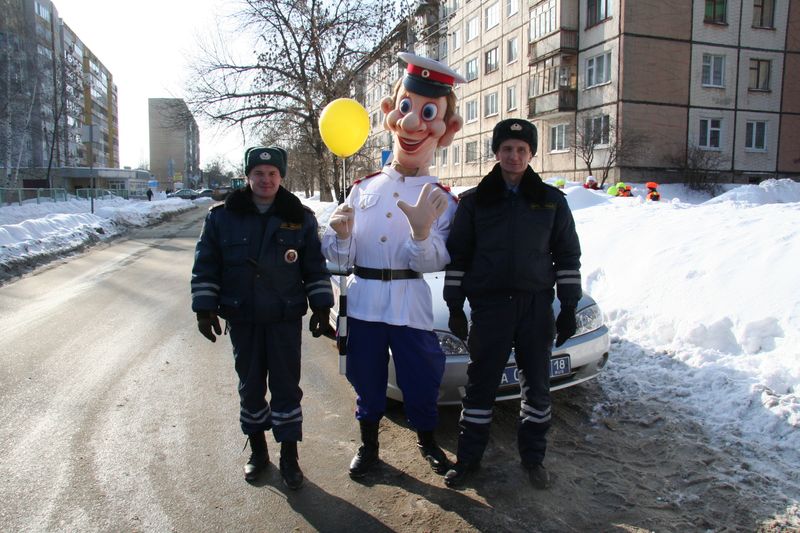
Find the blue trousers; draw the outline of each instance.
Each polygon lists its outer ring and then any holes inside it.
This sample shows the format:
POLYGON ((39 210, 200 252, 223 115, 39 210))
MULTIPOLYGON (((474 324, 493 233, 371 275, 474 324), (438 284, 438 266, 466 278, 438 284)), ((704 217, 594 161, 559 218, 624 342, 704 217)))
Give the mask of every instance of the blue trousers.
POLYGON ((405 326, 397 326, 348 318, 348 334, 346 375, 357 394, 356 418, 361 421, 378 422, 386 410, 386 395, 388 376, 389 349, 391 349, 398 385, 403 394, 406 415, 411 425, 418 431, 431 431, 436 428, 438 420, 437 400, 445 365, 445 356, 440 347, 435 333, 405 326))
POLYGON ((299 385, 301 373, 300 357, 302 322, 298 320, 269 323, 229 322, 236 371, 239 378, 240 414, 240 423, 243 433, 249 434, 272 429, 275 441, 302 441, 302 412, 300 404, 303 393, 299 385), (268 389, 271 395, 269 404, 266 398, 268 389))
POLYGON ((499 294, 470 299, 472 326, 469 337, 470 362, 467 370, 468 382, 463 400, 457 457, 459 462, 472 463, 480 461, 488 443, 496 394, 513 345, 514 346, 522 399, 518 431, 518 447, 522 462, 527 465, 542 463, 546 450, 546 434, 550 426, 551 414, 551 400, 549 390, 549 368, 554 332, 554 320, 552 306, 554 295, 552 290, 529 293, 499 294))

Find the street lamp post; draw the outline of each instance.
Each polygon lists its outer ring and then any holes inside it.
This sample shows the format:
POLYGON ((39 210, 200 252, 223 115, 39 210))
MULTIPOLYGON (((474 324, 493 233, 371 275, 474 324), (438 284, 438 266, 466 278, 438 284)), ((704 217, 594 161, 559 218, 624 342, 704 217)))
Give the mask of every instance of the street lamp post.
POLYGON ((84 144, 88 144, 88 155, 90 166, 90 183, 91 185, 90 190, 91 212, 93 215, 94 209, 95 179, 93 171, 93 153, 94 131, 93 123, 82 127, 82 141, 84 144))

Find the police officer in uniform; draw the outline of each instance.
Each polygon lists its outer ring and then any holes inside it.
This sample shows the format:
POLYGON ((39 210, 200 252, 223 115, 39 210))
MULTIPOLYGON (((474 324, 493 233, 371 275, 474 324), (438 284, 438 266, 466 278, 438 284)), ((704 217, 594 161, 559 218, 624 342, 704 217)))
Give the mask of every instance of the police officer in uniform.
POLYGON ((488 442, 496 393, 513 346, 518 369, 522 398, 518 432, 518 446, 522 462, 535 488, 547 488, 550 477, 543 464, 546 447, 546 433, 550 424, 549 368, 554 329, 558 332, 556 347, 562 344, 576 332, 576 307, 581 296, 580 247, 572 215, 563 192, 544 183, 528 164, 537 150, 537 131, 530 122, 520 119, 507 119, 498 123, 493 130, 492 149, 498 162, 477 187, 462 193, 447 243, 451 261, 446 270, 444 297, 450 310, 450 330, 468 342, 470 353, 467 384, 459 423, 460 429, 456 465, 445 475, 445 484, 458 487, 479 464, 488 442), (555 323, 552 308, 555 284, 562 310, 555 323), (472 323, 470 332, 463 308, 465 299, 469 299, 472 323))
POLYGON ((192 310, 196 313, 199 331, 213 343, 221 332, 218 316, 227 320, 239 382, 241 429, 248 437, 252 453, 244 469, 245 480, 254 482, 269 463, 265 432, 271 429, 275 440, 281 443, 280 471, 288 488, 297 489, 303 484, 303 474, 298 463, 297 442, 302 440, 302 420, 300 379, 302 318, 311 307, 310 329, 315 338, 329 329, 328 318, 333 301, 330 279, 321 251, 314 212, 302 205, 297 197, 281 186, 287 165, 287 151, 277 147, 253 147, 245 152, 246 187, 233 191, 224 202, 210 209, 197 245, 191 283, 192 310), (266 398, 268 387, 271 394, 269 403, 266 398))

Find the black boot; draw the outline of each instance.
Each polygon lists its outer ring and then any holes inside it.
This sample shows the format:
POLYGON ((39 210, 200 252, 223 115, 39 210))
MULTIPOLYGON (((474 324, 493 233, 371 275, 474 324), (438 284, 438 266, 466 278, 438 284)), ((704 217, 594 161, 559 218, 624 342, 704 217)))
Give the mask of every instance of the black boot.
POLYGON ((434 472, 440 475, 444 475, 452 468, 452 464, 447 457, 443 450, 436 443, 433 431, 417 431, 418 440, 417 444, 421 454, 429 463, 434 472))
POLYGON ((244 468, 244 476, 246 481, 250 482, 255 481, 263 470, 265 470, 269 463, 269 460, 265 436, 263 431, 247 435, 251 449, 251 455, 247 463, 244 468))
POLYGON ((287 487, 293 490, 299 489, 302 485, 304 480, 303 474, 299 466, 298 461, 297 442, 293 441, 281 442, 281 452, 279 465, 282 478, 287 487))
POLYGON ((445 475, 444 480, 445 485, 452 488, 462 486, 470 475, 473 472, 479 468, 480 462, 473 462, 457 461, 445 475))
POLYGON ((351 478, 355 479, 364 477, 369 470, 378 463, 378 453, 379 447, 378 440, 379 422, 371 422, 359 421, 362 443, 357 453, 350 463, 349 474, 351 478))

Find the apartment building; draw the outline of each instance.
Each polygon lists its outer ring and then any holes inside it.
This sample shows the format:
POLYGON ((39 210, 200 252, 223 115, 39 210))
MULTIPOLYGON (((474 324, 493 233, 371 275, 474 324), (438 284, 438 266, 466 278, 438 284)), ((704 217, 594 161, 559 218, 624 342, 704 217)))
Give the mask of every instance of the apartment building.
MULTIPOLYGON (((495 163, 489 147, 492 129, 499 120, 515 117, 531 119, 539 133, 539 150, 531 165, 544 177, 562 176, 580 181, 588 174, 587 161, 594 172, 612 181, 683 181, 686 172, 694 167, 711 171, 720 182, 754 182, 771 177, 800 177, 800 46, 800 4, 783 0, 680 0, 665 2, 658 0, 479 0, 450 0, 443 4, 423 2, 410 20, 416 53, 442 60, 470 81, 455 88, 465 125, 450 147, 438 150, 433 170, 445 184, 462 185, 475 184, 495 163), (435 24, 430 22, 430 13, 439 14, 435 24)), ((382 117, 378 111, 372 123, 380 129, 382 117)), ((383 55, 380 60, 394 65, 397 59, 383 55)))
POLYGON ((150 98, 148 102, 149 122, 150 172, 159 183, 162 190, 170 190, 186 187, 196 187, 200 180, 199 131, 196 121, 184 100, 176 98, 150 98))
POLYGON ((100 167, 117 167, 119 163, 117 90, 110 72, 58 15, 56 6, 48 0, 1 0, 0 5, 3 15, 0 19, 0 166, 4 171, 3 181, 7 183, 14 176, 32 186, 45 186, 46 168, 95 166, 100 167), (80 136, 84 126, 91 126, 94 132, 94 140, 91 144, 80 136))

